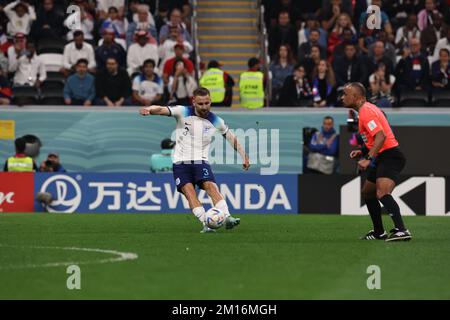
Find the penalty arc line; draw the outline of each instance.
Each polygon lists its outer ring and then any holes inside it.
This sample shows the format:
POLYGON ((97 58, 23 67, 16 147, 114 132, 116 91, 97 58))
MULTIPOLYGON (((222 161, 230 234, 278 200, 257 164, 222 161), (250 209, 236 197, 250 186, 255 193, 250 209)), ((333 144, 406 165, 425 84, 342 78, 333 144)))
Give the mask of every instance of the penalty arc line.
POLYGON ((93 248, 64 247, 38 246, 28 246, 6 245, 0 244, 0 247, 25 248, 38 249, 63 250, 74 251, 97 252, 99 253, 116 255, 116 257, 102 259, 98 260, 78 261, 73 261, 57 262, 38 264, 32 264, 12 266, 0 266, 0 270, 5 269, 24 269, 29 268, 52 267, 56 267, 74 265, 98 264, 111 263, 137 259, 138 257, 137 253, 126 252, 122 252, 114 250, 108 250, 93 248))

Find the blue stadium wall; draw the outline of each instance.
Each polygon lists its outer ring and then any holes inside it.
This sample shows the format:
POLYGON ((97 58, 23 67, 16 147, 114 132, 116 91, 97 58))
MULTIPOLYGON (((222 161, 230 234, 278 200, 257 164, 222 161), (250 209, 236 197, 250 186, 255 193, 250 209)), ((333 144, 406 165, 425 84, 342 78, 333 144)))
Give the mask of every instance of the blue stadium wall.
MULTIPOLYGON (((166 117, 140 117, 136 108, 102 111, 81 108, 69 109, 62 106, 54 109, 31 108, 6 108, 0 111, 0 120, 14 120, 16 124, 16 136, 27 134, 37 135, 42 141, 43 145, 39 161, 43 160, 49 151, 59 151, 62 163, 69 172, 148 172, 150 155, 160 150, 160 142, 163 138, 170 137, 175 125, 174 119, 166 117)), ((327 109, 277 112, 273 110, 267 111, 260 110, 251 112, 238 110, 220 111, 216 112, 224 118, 231 128, 278 129, 280 138, 279 154, 280 158, 279 173, 302 173, 302 128, 307 126, 320 127, 323 117, 328 114, 335 118, 336 128, 346 123, 347 109, 327 109)), ((450 110, 435 110, 431 113, 425 109, 410 109, 406 112, 387 111, 390 123, 394 125, 441 126, 450 126, 450 110)), ((0 140, 0 160, 3 161, 12 154, 14 149, 12 140, 0 140)), ((214 165, 215 172, 242 172, 239 165, 214 165)), ((259 173, 259 166, 253 166, 251 173, 259 173)))

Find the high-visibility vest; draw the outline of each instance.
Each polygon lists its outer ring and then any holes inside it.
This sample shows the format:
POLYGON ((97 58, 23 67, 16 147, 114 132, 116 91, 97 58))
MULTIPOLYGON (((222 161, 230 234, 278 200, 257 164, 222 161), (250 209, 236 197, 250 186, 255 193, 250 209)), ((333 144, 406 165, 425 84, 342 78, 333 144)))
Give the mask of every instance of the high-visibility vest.
POLYGON ((241 74, 239 86, 240 86, 240 100, 241 106, 248 108, 259 108, 264 106, 264 87, 263 80, 264 76, 262 72, 258 71, 248 71, 241 74))
POLYGON ((30 157, 9 157, 7 163, 8 171, 11 172, 32 172, 33 170, 33 159, 30 157))
POLYGON ((224 101, 225 97, 225 89, 224 72, 217 68, 209 68, 200 79, 200 86, 207 88, 210 92, 211 99, 212 103, 219 103, 224 101))

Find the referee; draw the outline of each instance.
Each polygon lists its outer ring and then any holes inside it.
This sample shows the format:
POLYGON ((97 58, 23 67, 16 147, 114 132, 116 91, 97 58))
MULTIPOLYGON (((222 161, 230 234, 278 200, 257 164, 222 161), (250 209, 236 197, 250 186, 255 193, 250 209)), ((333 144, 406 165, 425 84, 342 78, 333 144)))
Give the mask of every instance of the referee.
POLYGON ((371 217, 374 229, 370 231, 360 239, 367 240, 403 241, 412 239, 411 233, 406 228, 403 222, 398 205, 391 194, 396 185, 400 173, 405 166, 406 160, 383 112, 376 106, 366 101, 366 89, 361 83, 355 82, 346 85, 343 90, 342 101, 344 106, 356 110, 359 114, 359 132, 364 142, 366 152, 355 150, 350 153, 350 159, 359 159, 358 164, 359 170, 366 171, 367 177, 361 192, 371 217), (380 201, 386 209, 394 222, 394 227, 388 235, 384 229, 381 216, 381 206, 380 201))

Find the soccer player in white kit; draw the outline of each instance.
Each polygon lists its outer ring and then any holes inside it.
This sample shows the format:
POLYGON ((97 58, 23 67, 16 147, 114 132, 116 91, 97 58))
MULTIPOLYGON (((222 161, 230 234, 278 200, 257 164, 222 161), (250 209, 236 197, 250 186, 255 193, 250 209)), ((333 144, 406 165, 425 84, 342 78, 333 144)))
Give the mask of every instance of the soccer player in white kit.
POLYGON ((171 116, 177 120, 176 133, 176 143, 173 161, 173 172, 177 190, 185 195, 193 213, 203 225, 202 233, 216 232, 205 225, 205 210, 199 200, 195 189, 196 185, 205 190, 212 200, 214 206, 224 212, 226 229, 231 229, 240 224, 240 219, 231 217, 228 207, 216 184, 214 176, 208 161, 210 143, 216 131, 220 132, 240 155, 243 160, 243 169, 248 170, 250 166, 248 156, 235 136, 229 129, 223 119, 211 112, 211 100, 209 91, 205 88, 199 88, 194 91, 193 106, 161 106, 155 105, 141 108, 139 112, 142 116, 155 115, 171 116))

